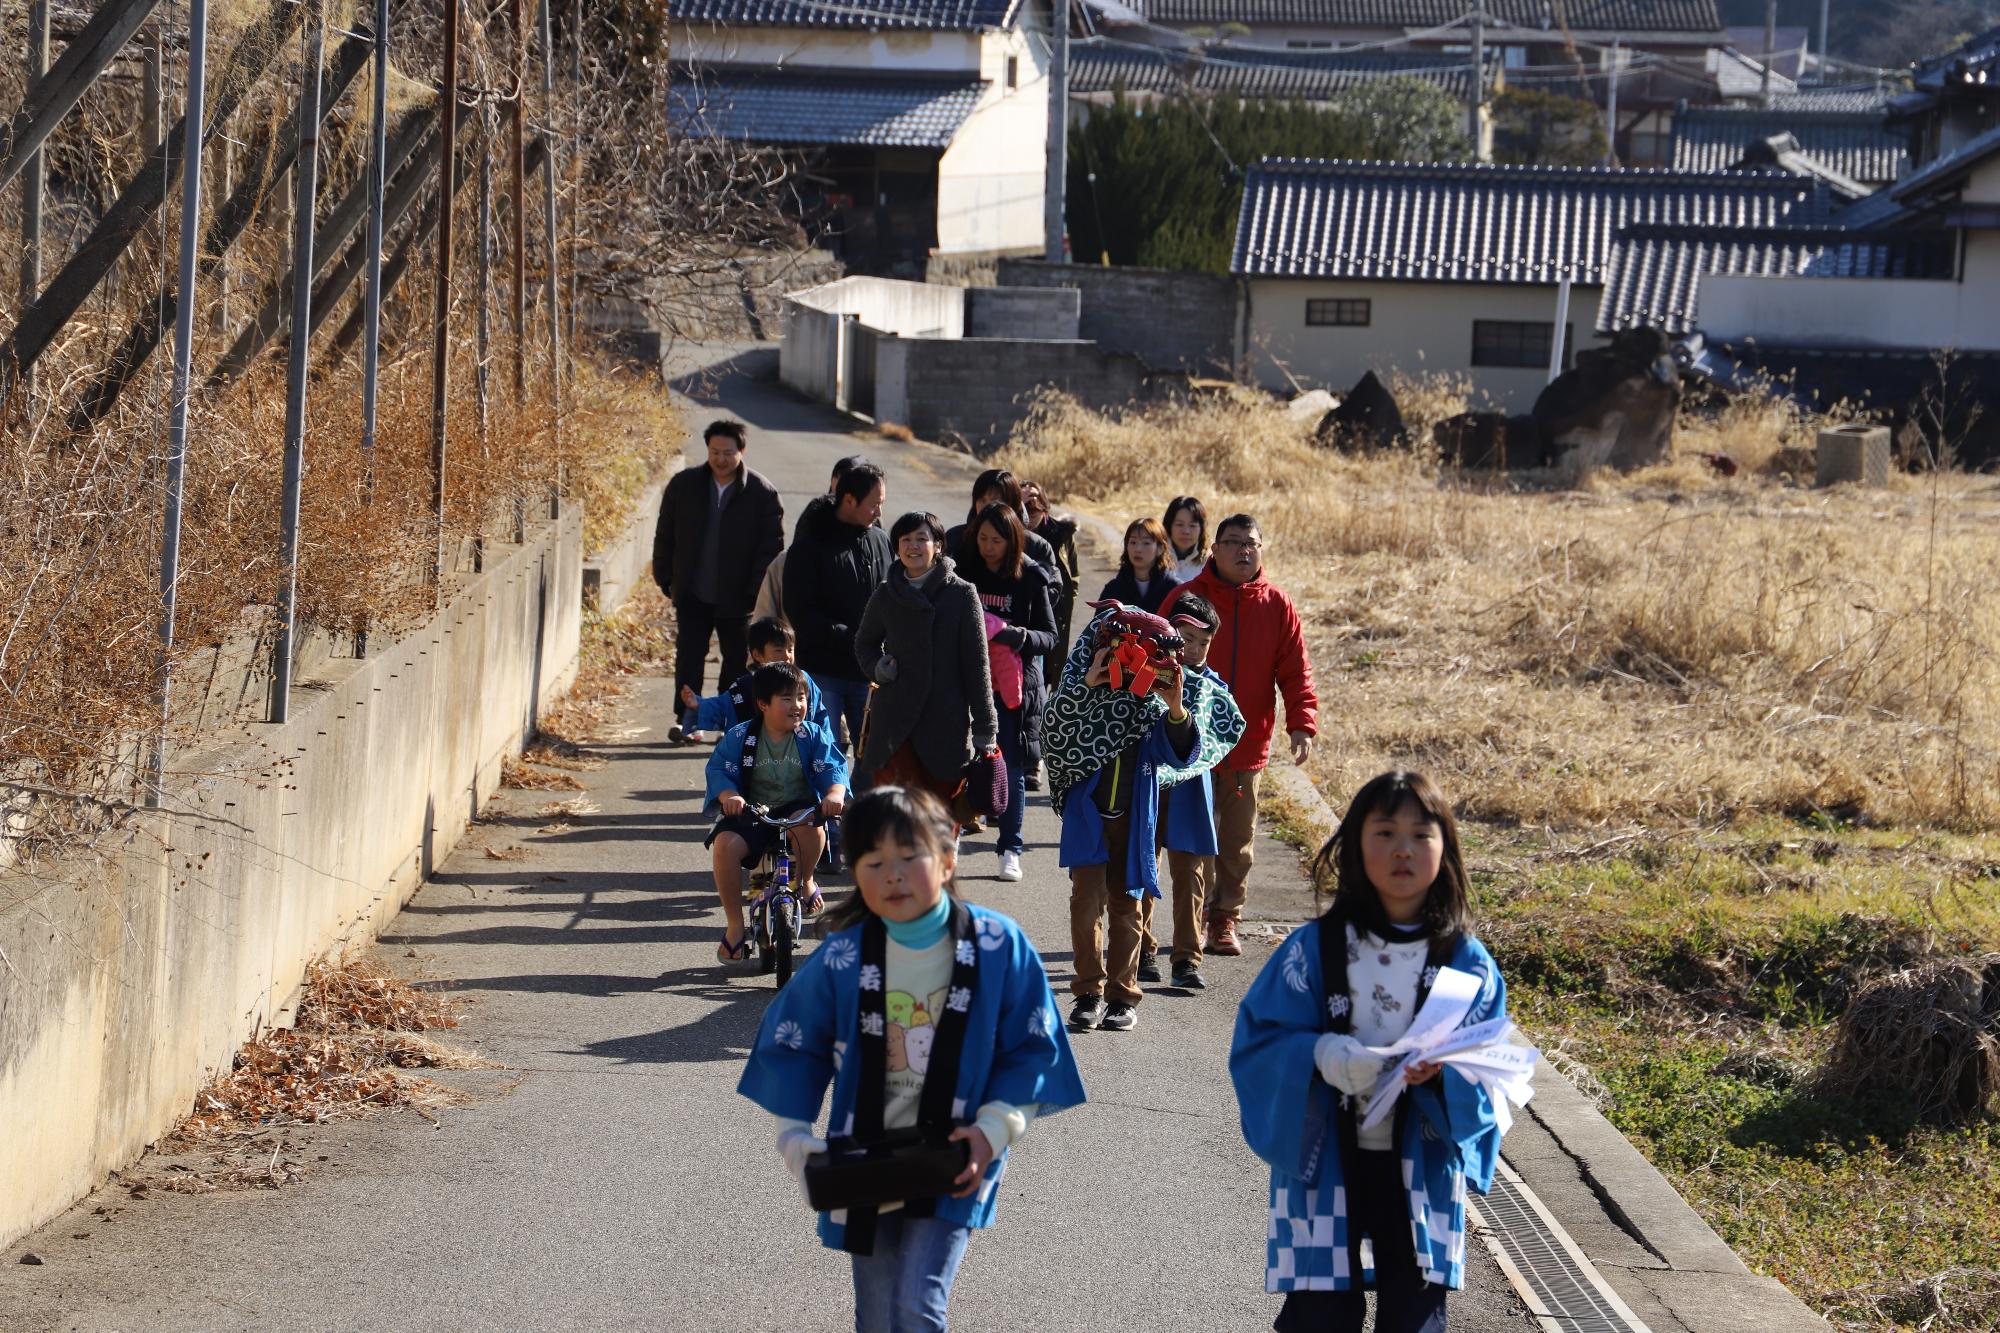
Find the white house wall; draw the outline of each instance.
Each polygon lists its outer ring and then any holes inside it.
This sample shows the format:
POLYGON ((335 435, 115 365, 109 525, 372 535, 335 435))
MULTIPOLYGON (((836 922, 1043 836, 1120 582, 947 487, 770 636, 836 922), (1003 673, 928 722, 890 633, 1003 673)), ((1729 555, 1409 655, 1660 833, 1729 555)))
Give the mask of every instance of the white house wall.
POLYGON ((1021 31, 987 34, 979 73, 987 82, 987 92, 944 154, 938 168, 938 250, 942 254, 1038 251, 1042 248, 1049 90, 1046 33, 1021 31), (1016 88, 1006 88, 1006 64, 1009 57, 1016 59, 1016 88))
POLYGON ((867 32, 823 29, 734 27, 702 24, 682 26, 674 52, 675 62, 723 63, 811 68, 857 69, 878 72, 922 72, 968 74, 982 68, 981 34, 973 32, 917 31, 867 32))
POLYGON ((1774 346, 1847 347, 1925 351, 1945 348, 1968 351, 2000 351, 2000 254, 1993 253, 2000 238, 1983 238, 1987 243, 1967 247, 1967 282, 1904 280, 1711 277, 1704 280, 1701 307, 1703 333, 1720 342, 1753 340, 1774 346))
MULTIPOLYGON (((1472 284, 1257 278, 1250 283, 1249 353, 1253 374, 1263 386, 1286 393, 1291 385, 1279 361, 1302 386, 1346 390, 1369 369, 1384 377, 1397 370, 1410 375, 1443 372, 1469 379, 1474 389, 1475 405, 1518 413, 1527 412, 1548 380, 1546 368, 1472 367, 1471 360, 1474 320, 1554 322, 1557 294, 1556 287, 1472 284), (1364 327, 1308 327, 1305 322, 1307 299, 1369 299, 1372 323, 1364 327)), ((1568 319, 1577 350, 1592 346, 1602 288, 1578 286, 1572 290, 1568 319)))

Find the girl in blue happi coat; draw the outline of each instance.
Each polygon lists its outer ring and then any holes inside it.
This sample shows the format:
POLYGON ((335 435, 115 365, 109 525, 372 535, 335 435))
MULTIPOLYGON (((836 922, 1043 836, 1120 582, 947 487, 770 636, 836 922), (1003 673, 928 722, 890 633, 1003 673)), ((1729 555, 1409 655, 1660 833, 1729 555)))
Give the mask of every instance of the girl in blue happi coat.
POLYGON ((1365 1048, 1392 1044, 1407 1032, 1441 966, 1473 974, 1482 984, 1462 1027, 1503 1016, 1506 988, 1491 955, 1468 931, 1468 885, 1452 812, 1434 785, 1421 775, 1396 771, 1363 786, 1315 865, 1336 875, 1335 899, 1326 914, 1291 933, 1247 993, 1239 1011, 1229 1062, 1247 1142, 1271 1167, 1266 1289, 1287 1296, 1274 1327, 1281 1332, 1362 1329, 1365 1285, 1377 1290, 1380 1333, 1444 1333, 1447 1293, 1463 1286, 1467 1190, 1484 1194, 1491 1184, 1506 1114, 1481 1086, 1449 1066, 1413 1064, 1392 1117, 1364 1131, 1360 1114, 1387 1063, 1365 1048))
POLYGON ((970 1159, 953 1194, 820 1215, 822 1243, 852 1254, 857 1333, 944 1330, 950 1290, 972 1231, 991 1225, 1009 1150, 1035 1120, 1084 1101, 1084 1090, 1039 955, 1011 918, 957 900, 948 891, 956 867, 955 826, 947 810, 926 791, 892 786, 874 789, 851 806, 842 828, 857 892, 828 914, 829 936, 769 1005, 738 1090, 778 1118, 777 1147, 801 1181, 808 1156, 827 1148, 812 1128, 831 1082, 830 1132, 866 1144, 897 1128, 949 1129, 949 1139, 966 1143, 970 1159))

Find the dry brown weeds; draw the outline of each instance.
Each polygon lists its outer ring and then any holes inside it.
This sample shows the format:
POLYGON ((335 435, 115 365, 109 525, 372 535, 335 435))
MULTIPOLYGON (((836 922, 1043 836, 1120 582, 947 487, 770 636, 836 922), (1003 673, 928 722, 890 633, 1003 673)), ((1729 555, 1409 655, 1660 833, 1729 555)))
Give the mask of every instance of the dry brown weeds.
MULTIPOLYGON (((1441 472, 1422 454, 1346 455, 1323 452, 1278 405, 1219 399, 1102 415, 1053 398, 1014 438, 1005 465, 1044 484, 1058 501, 1091 507, 1114 521, 1160 511, 1173 493, 1201 494, 1213 519, 1243 509, 1260 518, 1271 576, 1294 596, 1304 617, 1321 701, 1313 775, 1336 806, 1370 774, 1397 763, 1432 771, 1468 814, 1560 827, 1619 821, 1717 821, 1764 810, 1980 829, 2000 826, 2000 600, 1990 592, 2000 557, 2000 496, 1986 478, 1936 474, 1883 491, 1811 491, 1755 472, 1726 481, 1684 450, 1662 466, 1571 490, 1534 490, 1441 472)), ((1780 408, 1740 407, 1692 444, 1771 464, 1807 424, 1780 408)))
POLYGON ((238 1050, 231 1069, 197 1094, 192 1114, 161 1141, 166 1153, 211 1152, 215 1171, 181 1167, 167 1176, 134 1176, 144 1186, 187 1190, 286 1184, 281 1142, 265 1168, 245 1157, 244 1143, 276 1127, 313 1124, 404 1108, 434 1122, 434 1110, 463 1101, 463 1093, 402 1071, 418 1069, 472 1069, 493 1067, 474 1053, 438 1042, 426 1033, 458 1026, 457 1001, 414 985, 365 952, 353 950, 310 963, 293 1027, 267 1031, 238 1050))

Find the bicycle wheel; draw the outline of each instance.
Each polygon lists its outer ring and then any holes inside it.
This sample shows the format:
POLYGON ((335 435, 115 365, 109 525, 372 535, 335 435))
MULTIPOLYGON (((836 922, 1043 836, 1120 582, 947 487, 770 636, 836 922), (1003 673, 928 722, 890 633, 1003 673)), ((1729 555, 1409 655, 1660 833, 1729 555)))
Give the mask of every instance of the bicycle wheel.
POLYGON ((791 978, 796 940, 796 900, 785 894, 774 899, 771 905, 770 920, 771 958, 778 988, 782 989, 791 978))
POLYGON ((751 905, 747 913, 747 928, 752 945, 757 955, 759 974, 770 974, 774 967, 771 921, 772 916, 771 903, 762 898, 770 878, 768 874, 760 874, 753 877, 751 885, 751 905))

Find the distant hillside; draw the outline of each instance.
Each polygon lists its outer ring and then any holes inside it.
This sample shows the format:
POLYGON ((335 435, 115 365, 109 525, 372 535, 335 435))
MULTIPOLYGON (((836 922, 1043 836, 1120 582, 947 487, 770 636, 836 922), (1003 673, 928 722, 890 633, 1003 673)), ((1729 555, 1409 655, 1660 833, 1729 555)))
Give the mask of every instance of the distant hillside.
MULTIPOLYGON (((1836 57, 1884 67, 1901 67, 1920 57, 1949 48, 1966 35, 2000 24, 2000 0, 1831 0, 1832 51, 1836 57)), ((1778 21, 1781 26, 1807 27, 1817 45, 1820 0, 1778 0, 1778 21)), ((1720 0, 1719 7, 1727 25, 1759 26, 1764 20, 1764 0, 1720 0)))

